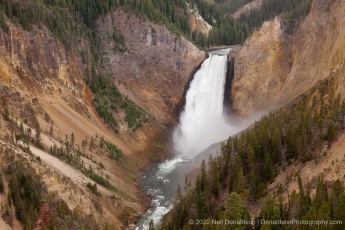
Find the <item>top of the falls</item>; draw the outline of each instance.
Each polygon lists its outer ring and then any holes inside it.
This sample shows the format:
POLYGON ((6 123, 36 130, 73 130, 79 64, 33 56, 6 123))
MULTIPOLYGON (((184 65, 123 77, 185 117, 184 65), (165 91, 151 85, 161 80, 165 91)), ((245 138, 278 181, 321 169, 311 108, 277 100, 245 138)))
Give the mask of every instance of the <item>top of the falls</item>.
POLYGON ((212 54, 222 56, 228 55, 229 51, 230 53, 231 48, 224 48, 226 49, 221 49, 206 51, 210 54, 212 54))

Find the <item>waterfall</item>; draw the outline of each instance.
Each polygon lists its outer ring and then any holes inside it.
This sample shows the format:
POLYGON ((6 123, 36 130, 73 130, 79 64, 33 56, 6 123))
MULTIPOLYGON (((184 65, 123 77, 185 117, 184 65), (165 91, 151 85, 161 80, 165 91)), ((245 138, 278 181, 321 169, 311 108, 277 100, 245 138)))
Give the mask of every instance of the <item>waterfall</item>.
POLYGON ((192 157, 214 143, 224 140, 234 133, 231 127, 226 121, 226 117, 223 113, 224 90, 227 70, 227 55, 229 48, 221 53, 210 53, 208 58, 203 63, 200 69, 196 72, 186 95, 186 102, 184 110, 180 117, 180 123, 175 129, 173 135, 173 141, 175 149, 180 155, 187 157, 192 157))
POLYGON ((189 89, 186 95, 186 105, 180 117, 180 122, 173 132, 173 140, 175 149, 179 155, 175 158, 166 160, 165 162, 154 166, 148 172, 147 177, 143 178, 143 184, 148 190, 148 196, 152 198, 152 202, 151 206, 138 222, 136 230, 147 230, 150 220, 153 220, 156 227, 160 225, 163 216, 172 209, 174 201, 174 195, 179 185, 182 185, 186 174, 190 172, 192 166, 187 158, 191 158, 212 144, 226 139, 231 135, 236 133, 246 127, 245 124, 235 126, 228 124, 226 115, 223 112, 224 91, 227 68, 227 55, 230 49, 223 49, 211 53, 194 76, 189 89))

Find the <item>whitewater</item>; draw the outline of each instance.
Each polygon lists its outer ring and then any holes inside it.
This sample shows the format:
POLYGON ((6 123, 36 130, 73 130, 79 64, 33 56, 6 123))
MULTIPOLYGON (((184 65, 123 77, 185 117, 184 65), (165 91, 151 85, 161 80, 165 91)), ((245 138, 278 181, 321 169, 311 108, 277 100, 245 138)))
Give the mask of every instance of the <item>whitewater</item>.
MULTIPOLYGON (((223 104, 224 100, 224 92, 227 69, 227 55, 219 55, 210 53, 208 58, 203 63, 201 67, 194 76, 194 77, 186 96, 186 105, 180 117, 180 122, 174 131, 173 135, 173 139, 175 150, 183 157, 191 158, 212 144, 226 139, 232 134, 234 133, 234 130, 227 121, 227 117, 223 112, 224 108, 223 104)), ((228 53, 230 49, 226 49, 223 53, 228 53)))
POLYGON ((148 172, 146 177, 142 178, 142 184, 147 190, 147 194, 152 200, 151 206, 138 222, 136 230, 147 230, 151 219, 157 228, 161 223, 162 217, 172 209, 176 191, 179 185, 183 186, 185 175, 189 173, 192 168, 188 160, 212 144, 227 139, 230 135, 234 134, 243 128, 230 125, 224 112, 224 96, 227 67, 227 55, 231 49, 224 49, 209 53, 209 57, 205 60, 191 82, 186 97, 186 103, 183 112, 181 113, 179 125, 173 130, 173 141, 176 157, 159 164, 153 166, 148 172))

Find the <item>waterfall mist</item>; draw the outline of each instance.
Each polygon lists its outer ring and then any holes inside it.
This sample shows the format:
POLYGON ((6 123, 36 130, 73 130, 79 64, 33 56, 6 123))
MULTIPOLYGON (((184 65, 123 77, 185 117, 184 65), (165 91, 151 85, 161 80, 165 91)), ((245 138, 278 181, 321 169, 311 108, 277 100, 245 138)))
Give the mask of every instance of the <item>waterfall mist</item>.
MULTIPOLYGON (((180 117, 180 122, 173 132, 173 142, 175 150, 181 156, 190 158, 193 157, 212 144, 226 139, 231 135, 236 133, 244 128, 242 124, 241 127, 230 125, 228 117, 223 112, 224 91, 227 68, 227 55, 224 55, 224 51, 220 55, 211 53, 207 59, 202 64, 200 69, 196 72, 186 95, 186 102, 185 107, 180 117)), ((225 53, 229 53, 229 49, 227 49, 225 53)))

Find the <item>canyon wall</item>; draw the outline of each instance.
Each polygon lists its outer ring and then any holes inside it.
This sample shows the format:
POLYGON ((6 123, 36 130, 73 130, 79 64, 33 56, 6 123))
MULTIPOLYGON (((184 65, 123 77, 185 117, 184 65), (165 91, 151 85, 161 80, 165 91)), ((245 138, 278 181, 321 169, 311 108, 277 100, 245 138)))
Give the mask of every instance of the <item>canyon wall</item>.
MULTIPOLYGON (((98 37, 100 42, 97 48, 100 57, 97 64, 103 68, 94 70, 111 77, 121 91, 158 120, 153 119, 134 132, 130 131, 119 134, 108 128, 99 117, 92 105, 93 95, 83 80, 93 75, 91 54, 91 44, 87 38, 80 37, 75 45, 68 49, 43 25, 33 25, 30 31, 23 30, 20 25, 12 23, 8 19, 9 32, 0 31, 0 110, 2 114, 7 109, 11 122, 0 116, 0 143, 4 149, 10 149, 16 157, 30 163, 38 173, 44 172, 42 179, 49 191, 65 201, 71 210, 76 210, 83 215, 94 215, 98 223, 103 224, 107 223, 118 228, 124 225, 133 229, 140 213, 144 211, 143 201, 138 191, 136 177, 139 170, 149 162, 147 148, 162 131, 161 122, 169 125, 178 118, 175 114, 176 105, 181 99, 186 83, 194 69, 204 60, 204 53, 182 37, 173 34, 166 28, 135 17, 119 10, 99 20, 98 25, 98 37), (106 188, 98 183, 98 189, 103 197, 97 197, 86 186, 87 182, 96 183, 72 165, 48 153, 52 145, 64 146, 73 132, 76 149, 83 149, 84 155, 79 157, 87 167, 92 167, 94 173, 104 176, 115 189, 106 188), (24 125, 24 129, 31 128, 33 139, 36 123, 41 124, 43 151, 30 144, 31 154, 20 149, 20 143, 14 137, 19 131, 20 122, 24 125), (115 25, 123 34, 126 44, 126 51, 115 53, 111 41, 115 25), (120 160, 110 159, 105 147, 99 144, 101 138, 117 146, 124 155, 120 160), (92 138, 95 142, 95 148, 88 147, 92 138), (87 145, 83 148, 82 142, 86 140, 87 145), (53 127, 52 135, 48 131, 53 127)), ((4 160, 5 154, 0 155, 0 161, 4 160)), ((3 164, 0 169, 7 166, 3 164)))
POLYGON ((235 59, 235 75, 232 86, 230 98, 233 103, 233 109, 240 114, 248 114, 255 110, 264 110, 285 104, 315 85, 319 81, 335 75, 344 78, 345 36, 344 18, 345 2, 340 0, 314 0, 312 4, 310 13, 301 24, 299 28, 292 38, 284 32, 282 23, 277 18, 269 22, 264 23, 261 29, 246 41, 235 59))
POLYGON ((149 22, 119 10, 106 16, 98 21, 98 35, 100 44, 101 56, 104 61, 104 74, 113 76, 129 86, 130 91, 122 88, 135 101, 155 117, 164 123, 175 120, 175 113, 176 107, 182 96, 184 88, 191 74, 194 70, 205 58, 205 54, 184 38, 173 34, 163 26, 149 22), (122 52, 115 52, 113 47, 115 45, 111 35, 114 31, 115 26, 122 34, 128 51, 122 52))
POLYGON ((260 30, 255 32, 243 45, 239 52, 235 57, 234 74, 230 98, 232 99, 232 108, 236 111, 242 114, 250 113, 254 108, 259 109, 264 108, 270 104, 285 82, 291 67, 291 46, 290 37, 283 31, 280 20, 276 17, 274 20, 265 22, 260 30))

